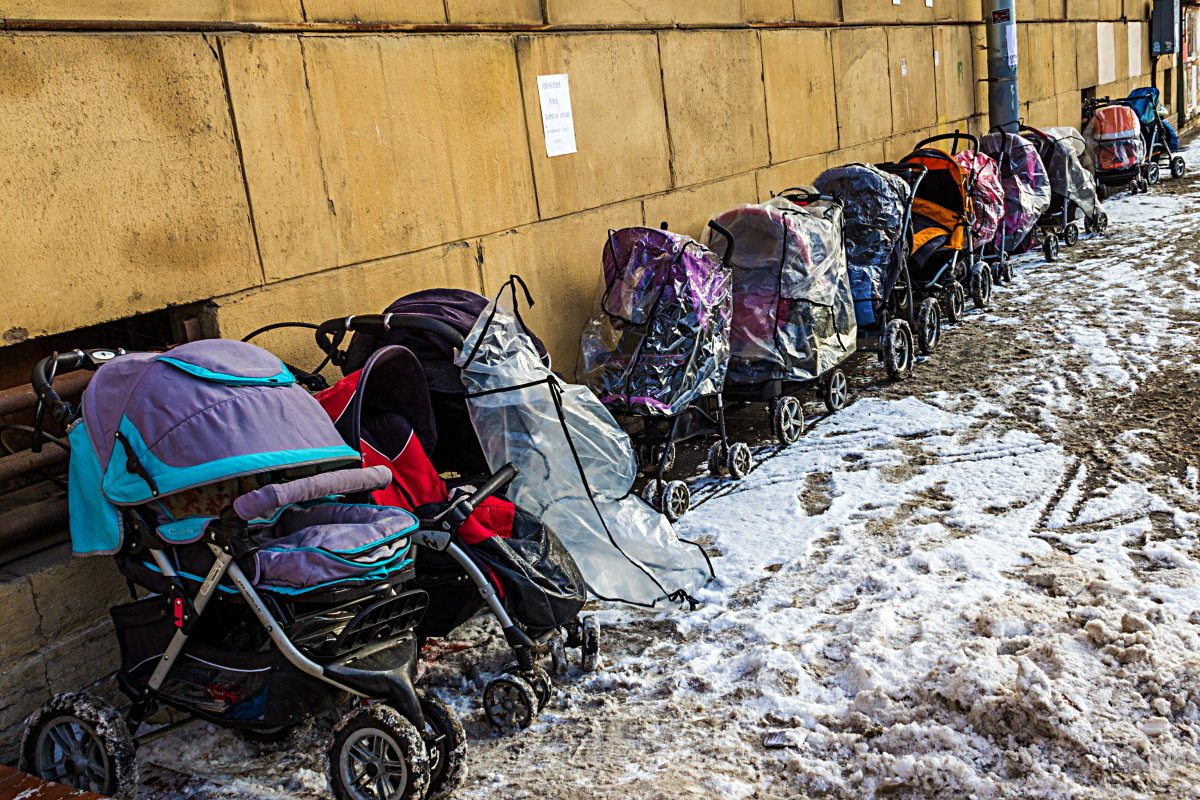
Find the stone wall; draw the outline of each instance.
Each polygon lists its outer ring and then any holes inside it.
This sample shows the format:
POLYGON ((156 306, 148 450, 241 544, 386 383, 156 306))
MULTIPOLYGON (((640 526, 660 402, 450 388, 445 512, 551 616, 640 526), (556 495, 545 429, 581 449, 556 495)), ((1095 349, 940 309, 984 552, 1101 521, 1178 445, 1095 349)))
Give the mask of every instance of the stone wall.
MULTIPOLYGON (((214 299, 222 333, 237 337, 265 323, 373 312, 410 290, 447 285, 491 293, 513 272, 525 277, 539 303, 526 318, 550 346, 560 371, 573 371, 578 331, 593 305, 604 236, 609 228, 646 223, 698 235, 710 214, 811 179, 830 164, 899 158, 924 136, 959 129, 983 133, 987 103, 980 0, 693 0, 43 0, 0 0, 0 88, 7 112, 0 124, 0 158, 5 164, 0 259, 0 346, 182 303, 214 299), (546 158, 535 77, 568 73, 579 153, 546 158)), ((0 569, 0 760, 10 760, 18 721, 49 691, 85 686, 113 669, 113 641, 105 610, 125 592, 108 560, 68 561, 62 549, 0 569)), ((1079 125, 1081 88, 1114 95, 1149 82, 1148 0, 1023 0, 1018 5, 1022 109, 1028 123, 1079 125)), ((308 336, 279 334, 261 341, 302 366, 317 361, 308 336)))

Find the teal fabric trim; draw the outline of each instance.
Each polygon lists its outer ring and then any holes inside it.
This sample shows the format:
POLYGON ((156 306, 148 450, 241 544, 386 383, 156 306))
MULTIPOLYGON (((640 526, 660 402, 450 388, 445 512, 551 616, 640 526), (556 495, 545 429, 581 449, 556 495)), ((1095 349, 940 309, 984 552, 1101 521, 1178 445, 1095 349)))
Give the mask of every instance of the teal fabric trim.
POLYGON ((192 375, 205 380, 232 386, 267 386, 276 385, 281 386, 294 384, 296 380, 293 374, 281 363, 281 372, 269 377, 248 377, 216 372, 169 356, 162 356, 156 360, 170 364, 192 375))
MULTIPOLYGON (((388 565, 397 559, 405 558, 408 552, 407 548, 403 551, 375 562, 361 562, 341 557, 337 552, 318 547, 263 547, 263 551, 284 553, 293 552, 310 552, 317 553, 328 559, 351 566, 363 566, 367 565, 380 566, 388 565)), ((375 548, 390 540, 382 540, 370 546, 375 548)))
MULTIPOLYGON (((304 588, 281 587, 256 585, 257 590, 293 596, 300 595, 326 588, 340 583, 367 581, 381 581, 387 579, 393 572, 398 572, 413 563, 413 559, 408 559, 397 566, 374 570, 359 576, 330 581, 304 588)), ((180 577, 198 583, 203 583, 204 577, 181 571, 176 571, 180 577)), ((236 587, 228 587, 218 583, 218 589, 230 594, 240 594, 236 587)), ((155 572, 162 574, 160 569, 154 563, 142 561, 143 565, 155 572)))
POLYGON ((123 524, 119 510, 105 498, 101 490, 102 470, 85 425, 81 420, 68 434, 70 449, 68 484, 68 502, 70 531, 73 552, 78 555, 107 555, 119 551, 123 538, 123 524))
POLYGON ((217 519, 217 517, 209 516, 190 516, 182 519, 166 523, 158 526, 157 531, 161 538, 172 544, 189 544, 199 540, 203 535, 209 522, 217 519))
MULTIPOLYGON (((345 461, 348 465, 362 463, 358 451, 346 445, 239 455, 182 468, 169 466, 157 458, 149 449, 135 426, 124 415, 117 429, 130 444, 136 457, 154 480, 161 496, 226 479, 276 469, 312 464, 345 461)), ((105 497, 112 503, 120 505, 137 505, 154 499, 150 486, 144 479, 127 471, 124 448, 119 442, 114 444, 114 449, 103 478, 102 489, 105 497)))

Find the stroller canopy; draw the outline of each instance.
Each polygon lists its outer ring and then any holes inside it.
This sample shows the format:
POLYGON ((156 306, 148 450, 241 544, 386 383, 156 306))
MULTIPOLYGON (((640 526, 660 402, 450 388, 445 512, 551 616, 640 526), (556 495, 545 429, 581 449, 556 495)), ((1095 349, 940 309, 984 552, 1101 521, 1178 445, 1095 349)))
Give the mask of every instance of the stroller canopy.
POLYGON ((332 469, 358 465, 358 453, 346 446, 316 401, 299 385, 276 357, 252 345, 228 340, 201 340, 161 353, 133 353, 117 357, 99 369, 83 395, 81 422, 72 428, 69 491, 73 543, 78 552, 113 552, 120 547, 122 533, 115 505, 136 505, 231 478, 298 467, 332 469))
MULTIPOLYGON (((820 200, 802 206, 782 195, 759 205, 740 205, 713 218, 731 233, 736 243, 730 263, 733 274, 733 318, 730 333, 731 359, 728 380, 741 384, 754 384, 769 380, 812 380, 847 358, 856 348, 856 326, 843 242, 841 205, 820 200)), ((718 235, 712 245, 720 251, 728 244, 718 235)))
POLYGON ((728 363, 730 302, 729 273, 715 253, 688 236, 654 228, 634 227, 610 232, 603 254, 605 287, 600 310, 587 324, 582 336, 584 379, 605 403, 628 413, 649 416, 674 416, 700 397, 721 391, 728 363))
POLYGON ((913 225, 912 256, 917 264, 925 264, 939 249, 962 250, 966 242, 965 220, 971 203, 969 195, 969 175, 949 153, 935 147, 924 147, 905 157, 900 163, 924 166, 928 171, 916 190, 912 208, 913 225))
POLYGON ((1141 123, 1136 112, 1127 105, 1114 104, 1098 108, 1087 126, 1084 134, 1091 160, 1098 172, 1130 170, 1136 168, 1146 159, 1146 146, 1142 134, 1141 123))
POLYGON ((988 134, 981 140, 979 149, 993 158, 998 164, 1005 195, 1005 212, 1002 225, 997 234, 996 243, 1009 253, 1023 252, 1029 248, 1029 235, 1051 202, 1050 180, 1036 148, 1025 138, 1008 132, 999 131, 988 134))
POLYGON ((1159 120, 1158 107, 1160 103, 1160 91, 1154 87, 1141 87, 1130 92, 1129 96, 1121 102, 1133 109, 1142 125, 1148 127, 1156 124, 1159 120))
MULTIPOLYGON (((1037 148, 1045 166, 1053 195, 1072 204, 1089 217, 1095 217, 1101 210, 1093 175, 1083 165, 1080 158, 1085 151, 1085 143, 1080 131, 1070 127, 1055 127, 1043 129, 1029 128, 1025 134, 1037 148)), ((1076 215, 1071 213, 1070 218, 1074 219, 1076 215)))
POLYGON ((876 317, 876 305, 887 300, 899 277, 902 264, 907 257, 908 240, 904 228, 909 189, 902 179, 866 164, 854 163, 827 170, 816 179, 815 188, 823 194, 836 197, 843 203, 844 223, 844 238, 848 271, 858 326, 874 324, 876 317))
POLYGON ((977 150, 965 150, 957 153, 954 157, 958 164, 972 176, 971 185, 971 195, 973 211, 972 238, 974 247, 978 249, 989 243, 994 239, 1004 215, 1004 188, 1000 178, 999 167, 995 160, 990 156, 977 150))

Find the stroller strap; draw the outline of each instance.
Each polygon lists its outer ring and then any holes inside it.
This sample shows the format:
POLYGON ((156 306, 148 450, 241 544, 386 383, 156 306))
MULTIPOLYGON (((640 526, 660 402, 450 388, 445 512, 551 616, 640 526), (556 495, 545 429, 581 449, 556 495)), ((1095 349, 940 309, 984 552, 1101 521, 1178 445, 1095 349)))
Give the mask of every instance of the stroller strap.
POLYGON ((384 465, 358 469, 347 469, 322 473, 280 484, 271 484, 240 496, 234 500, 233 507, 238 516, 247 521, 268 518, 279 508, 306 501, 336 495, 378 490, 390 485, 392 477, 390 469, 384 465))

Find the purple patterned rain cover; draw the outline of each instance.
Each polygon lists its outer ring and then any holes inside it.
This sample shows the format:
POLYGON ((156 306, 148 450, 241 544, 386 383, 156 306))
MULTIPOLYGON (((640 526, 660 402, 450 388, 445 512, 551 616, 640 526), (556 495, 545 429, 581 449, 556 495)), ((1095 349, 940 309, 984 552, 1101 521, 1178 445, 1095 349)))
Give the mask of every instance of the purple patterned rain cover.
POLYGON ((719 392, 723 387, 729 354, 730 277, 717 255, 687 235, 647 227, 633 227, 611 232, 603 254, 605 288, 600 311, 586 325, 582 339, 584 379, 605 403, 620 411, 642 415, 675 415, 700 397, 719 392))

